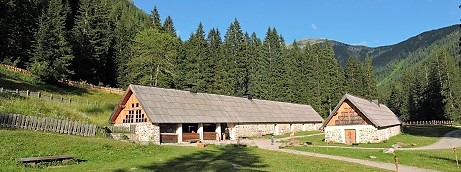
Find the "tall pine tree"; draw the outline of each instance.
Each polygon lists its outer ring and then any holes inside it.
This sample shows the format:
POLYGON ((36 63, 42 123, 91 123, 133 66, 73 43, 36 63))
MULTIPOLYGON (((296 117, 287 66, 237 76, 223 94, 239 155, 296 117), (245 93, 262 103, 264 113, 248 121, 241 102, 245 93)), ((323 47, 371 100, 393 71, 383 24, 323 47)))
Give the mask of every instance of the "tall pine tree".
POLYGON ((36 40, 34 47, 33 57, 31 60, 31 65, 30 70, 44 80, 49 81, 55 81, 61 79, 67 79, 73 72, 68 68, 73 58, 72 54, 72 50, 70 45, 65 38, 66 33, 65 32, 66 10, 60 0, 51 0, 49 3, 46 11, 42 13, 38 31, 36 34, 36 40))

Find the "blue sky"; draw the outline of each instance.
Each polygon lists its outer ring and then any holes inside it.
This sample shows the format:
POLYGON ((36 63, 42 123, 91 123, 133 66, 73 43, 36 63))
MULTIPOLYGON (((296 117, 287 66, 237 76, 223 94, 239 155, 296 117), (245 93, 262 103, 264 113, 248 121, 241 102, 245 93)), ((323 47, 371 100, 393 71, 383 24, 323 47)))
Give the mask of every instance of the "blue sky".
POLYGON ((238 19, 243 30, 250 33, 254 32, 263 40, 268 27, 275 27, 279 33, 285 38, 286 43, 291 43, 294 39, 298 40, 308 38, 325 38, 355 45, 365 45, 373 47, 394 44, 423 32, 459 23, 461 16, 461 11, 458 7, 461 1, 451 0, 289 0, 285 1, 279 0, 234 0, 230 1, 216 0, 133 0, 136 6, 149 14, 153 7, 157 5, 162 22, 169 14, 172 18, 176 29, 183 40, 188 38, 196 29, 201 21, 207 34, 210 28, 218 28, 223 36, 234 18, 238 19))

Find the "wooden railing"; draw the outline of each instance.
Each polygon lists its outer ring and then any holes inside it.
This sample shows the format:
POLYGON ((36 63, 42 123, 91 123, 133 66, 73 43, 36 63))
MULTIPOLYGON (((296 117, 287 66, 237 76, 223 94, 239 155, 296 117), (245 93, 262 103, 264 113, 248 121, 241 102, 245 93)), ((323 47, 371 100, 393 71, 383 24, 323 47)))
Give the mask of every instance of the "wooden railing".
POLYGON ((161 136, 160 138, 160 142, 163 143, 178 143, 178 135, 174 133, 161 133, 160 136, 161 136))
POLYGON ((203 140, 217 140, 217 137, 216 132, 204 132, 203 135, 203 140))
POLYGON ((449 120, 432 120, 430 121, 407 121, 402 124, 405 125, 446 125, 451 126, 453 125, 453 121, 449 120))
POLYGON ((200 137, 199 133, 183 133, 182 136, 183 141, 192 140, 200 139, 200 137))

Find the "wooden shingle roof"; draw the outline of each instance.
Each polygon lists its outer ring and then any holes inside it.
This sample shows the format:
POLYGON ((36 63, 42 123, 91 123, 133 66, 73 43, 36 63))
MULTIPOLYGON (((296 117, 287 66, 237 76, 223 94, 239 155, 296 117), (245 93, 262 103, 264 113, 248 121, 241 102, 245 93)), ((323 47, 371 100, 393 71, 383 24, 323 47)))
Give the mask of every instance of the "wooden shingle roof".
POLYGON ((379 102, 375 102, 354 96, 350 94, 347 94, 343 96, 343 97, 335 108, 331 113, 322 126, 322 128, 326 126, 326 125, 331 119, 344 101, 347 99, 348 100, 368 119, 377 127, 383 127, 403 124, 400 120, 387 106, 383 104, 379 104, 379 102))
MULTIPOLYGON (((321 117, 311 106, 306 105, 271 101, 245 98, 202 93, 194 93, 187 91, 161 88, 135 85, 130 85, 127 92, 131 91, 136 97, 151 121, 155 123, 208 123, 227 122, 240 123, 238 122, 258 123, 271 122, 269 123, 298 122, 324 122, 321 117)), ((116 114, 117 108, 111 118, 116 114)))

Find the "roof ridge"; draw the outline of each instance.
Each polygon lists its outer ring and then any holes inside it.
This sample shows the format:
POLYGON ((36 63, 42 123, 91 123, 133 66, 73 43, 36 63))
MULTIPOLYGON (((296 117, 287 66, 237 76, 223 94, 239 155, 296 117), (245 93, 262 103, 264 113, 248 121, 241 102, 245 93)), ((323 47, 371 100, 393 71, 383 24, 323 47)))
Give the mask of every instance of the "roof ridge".
MULTIPOLYGON (((130 84, 129 87, 133 86, 146 87, 152 89, 158 89, 174 91, 179 92, 190 93, 190 91, 183 90, 170 88, 165 88, 152 86, 148 86, 135 84, 130 84)), ((259 99, 253 98, 252 100, 264 101, 268 102, 281 103, 291 104, 294 105, 307 106, 311 107, 310 105, 306 104, 297 103, 280 101, 269 100, 263 99, 259 99)), ((194 94, 203 94, 207 95, 220 96, 234 98, 245 99, 251 100, 249 99, 248 98, 233 96, 218 94, 202 92, 192 93, 194 94)), ((134 92, 132 89, 131 90, 134 92)))

